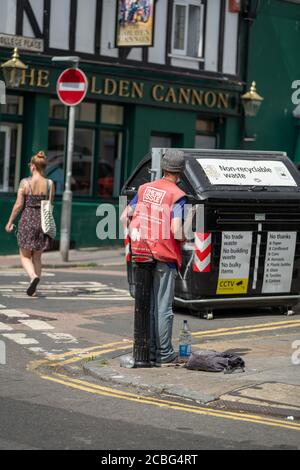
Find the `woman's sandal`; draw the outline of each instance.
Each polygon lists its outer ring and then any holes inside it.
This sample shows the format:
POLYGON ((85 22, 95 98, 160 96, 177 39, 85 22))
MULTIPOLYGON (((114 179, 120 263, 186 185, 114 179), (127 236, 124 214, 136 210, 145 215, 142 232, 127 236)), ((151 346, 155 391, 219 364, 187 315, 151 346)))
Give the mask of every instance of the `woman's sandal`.
POLYGON ((38 283, 39 285, 40 279, 39 277, 35 277, 31 282, 27 290, 27 295, 32 297, 36 290, 38 283))

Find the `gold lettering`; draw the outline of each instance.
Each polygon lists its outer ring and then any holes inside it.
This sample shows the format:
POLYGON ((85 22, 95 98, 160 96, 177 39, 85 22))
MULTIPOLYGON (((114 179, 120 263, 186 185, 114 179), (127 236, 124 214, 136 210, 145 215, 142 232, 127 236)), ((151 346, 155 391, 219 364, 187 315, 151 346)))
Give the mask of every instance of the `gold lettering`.
POLYGON ((117 88, 117 83, 115 80, 111 79, 105 79, 104 86, 104 95, 112 96, 112 95, 116 94, 117 88))
POLYGON ((155 85, 152 89, 152 96, 154 100, 160 102, 164 100, 164 96, 163 95, 159 95, 159 92, 162 92, 162 94, 164 90, 164 86, 159 84, 157 85, 155 85))
POLYGON ((35 85, 35 70, 34 68, 30 68, 28 73, 26 70, 23 70, 22 73, 22 79, 20 84, 23 86, 27 85, 27 83, 30 87, 34 87, 35 85), (28 82, 27 78, 28 80, 29 78, 29 84, 28 82))
POLYGON ((218 96, 218 105, 217 103, 218 108, 222 108, 228 109, 229 107, 229 94, 219 93, 218 96))
POLYGON ((46 70, 39 69, 38 72, 37 87, 46 88, 48 88, 50 84, 49 81, 49 72, 50 71, 46 70))
POLYGON ((132 98, 136 98, 137 97, 142 99, 144 95, 144 83, 139 83, 133 82, 132 87, 131 96, 132 98))
POLYGON ((91 93, 94 94, 100 94, 98 95, 102 94, 102 89, 97 89, 97 77, 95 76, 94 75, 91 79, 91 93))
POLYGON ((175 91, 172 87, 170 87, 165 98, 165 101, 168 102, 170 101, 176 104, 177 103, 177 99, 175 91))
POLYGON ((204 98, 204 102, 207 107, 212 108, 216 106, 217 102, 217 97, 216 93, 210 91, 206 93, 205 92, 204 98))
POLYGON ((124 80, 120 80, 119 85, 119 96, 124 97, 128 97, 130 96, 129 87, 129 81, 124 80))
POLYGON ((184 101, 185 104, 190 104, 190 99, 191 91, 190 89, 186 89, 180 88, 179 91, 179 102, 181 105, 184 101))
POLYGON ((194 105, 198 105, 202 106, 203 102, 203 91, 199 91, 195 89, 192 89, 192 104, 194 105))

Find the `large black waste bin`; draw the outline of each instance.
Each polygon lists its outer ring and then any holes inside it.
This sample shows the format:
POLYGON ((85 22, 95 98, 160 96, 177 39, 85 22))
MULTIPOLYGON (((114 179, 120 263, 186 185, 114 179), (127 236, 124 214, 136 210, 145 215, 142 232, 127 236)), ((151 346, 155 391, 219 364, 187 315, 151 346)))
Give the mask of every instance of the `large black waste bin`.
MULTIPOLYGON (((176 282, 175 300, 178 305, 212 315, 213 309, 248 307, 280 307, 284 313, 292 313, 292 307, 296 305, 300 298, 300 175, 298 170, 284 153, 269 152, 185 150, 186 168, 179 184, 202 217, 198 223, 194 219, 194 231, 193 238, 183 246, 183 265, 176 282)), ((123 194, 133 196, 140 185, 160 176, 159 162, 164 149, 154 149, 152 155, 146 156, 123 188, 123 194)), ((129 282, 134 286, 134 269, 130 269, 129 282)))

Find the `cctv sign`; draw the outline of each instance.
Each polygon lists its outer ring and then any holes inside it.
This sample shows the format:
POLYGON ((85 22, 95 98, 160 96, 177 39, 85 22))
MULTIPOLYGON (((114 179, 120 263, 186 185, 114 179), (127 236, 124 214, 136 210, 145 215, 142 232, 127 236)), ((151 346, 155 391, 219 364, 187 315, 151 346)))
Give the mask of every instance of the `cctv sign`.
POLYGON ((220 185, 263 186, 273 186, 298 187, 296 182, 283 162, 277 161, 263 161, 228 159, 198 159, 198 161, 212 185, 220 185))

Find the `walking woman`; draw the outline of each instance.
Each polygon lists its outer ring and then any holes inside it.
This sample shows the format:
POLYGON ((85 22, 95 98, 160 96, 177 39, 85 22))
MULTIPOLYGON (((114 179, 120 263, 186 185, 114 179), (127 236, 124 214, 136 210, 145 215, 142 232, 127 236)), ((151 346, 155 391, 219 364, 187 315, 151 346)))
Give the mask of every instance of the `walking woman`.
POLYGON ((32 176, 21 181, 18 191, 17 198, 10 217, 6 226, 6 231, 9 233, 14 230, 14 221, 21 210, 22 212, 18 227, 17 237, 21 261, 23 267, 30 279, 30 283, 27 292, 27 296, 37 296, 36 291, 37 286, 40 281, 42 270, 42 263, 41 259, 43 251, 50 249, 52 242, 51 238, 43 232, 41 225, 41 201, 50 198, 52 203, 54 198, 54 186, 53 181, 45 178, 44 173, 47 166, 47 158, 42 150, 31 158, 29 165, 30 171, 32 176))

